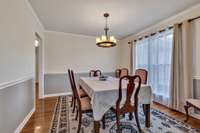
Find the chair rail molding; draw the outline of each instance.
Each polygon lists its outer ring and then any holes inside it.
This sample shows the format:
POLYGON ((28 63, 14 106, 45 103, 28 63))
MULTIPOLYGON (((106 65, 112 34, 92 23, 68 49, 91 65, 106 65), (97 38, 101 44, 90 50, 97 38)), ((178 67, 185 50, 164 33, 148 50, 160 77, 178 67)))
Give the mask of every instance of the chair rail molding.
POLYGON ((193 80, 194 79, 200 80, 200 76, 193 76, 193 80))
POLYGON ((27 81, 31 79, 34 79, 34 76, 30 74, 31 75, 27 75, 23 77, 19 78, 15 80, 13 80, 6 82, 0 84, 0 90, 3 89, 4 89, 8 87, 16 85, 23 82, 27 81))

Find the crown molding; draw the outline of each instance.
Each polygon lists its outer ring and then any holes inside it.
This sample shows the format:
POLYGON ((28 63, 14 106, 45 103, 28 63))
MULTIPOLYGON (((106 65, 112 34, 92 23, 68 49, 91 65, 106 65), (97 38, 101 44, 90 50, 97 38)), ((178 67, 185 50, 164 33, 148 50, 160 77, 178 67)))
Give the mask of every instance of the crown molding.
POLYGON ((44 26, 37 15, 29 1, 30 0, 25 0, 26 3, 32 14, 36 20, 41 26, 43 30, 45 30, 44 26))
MULTIPOLYGON (((161 28, 165 28, 171 25, 171 24, 178 23, 179 23, 184 20, 180 20, 182 19, 176 21, 176 19, 180 17, 180 19, 182 15, 189 13, 199 8, 200 8, 200 4, 196 4, 198 5, 195 5, 184 10, 174 15, 172 15, 172 16, 162 20, 152 25, 137 32, 126 36, 121 39, 123 40, 127 40, 134 39, 146 33, 154 32, 159 29, 161 28)), ((189 19, 191 18, 186 18, 189 19)))

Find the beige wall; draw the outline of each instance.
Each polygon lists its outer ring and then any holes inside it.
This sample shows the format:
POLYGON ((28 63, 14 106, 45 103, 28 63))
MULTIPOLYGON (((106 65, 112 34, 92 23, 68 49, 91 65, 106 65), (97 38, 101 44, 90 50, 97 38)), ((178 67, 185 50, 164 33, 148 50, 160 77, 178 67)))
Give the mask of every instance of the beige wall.
MULTIPOLYGON (((128 45, 128 42, 134 39, 147 34, 157 31, 161 29, 172 25, 175 23, 180 22, 187 19, 195 17, 200 15, 200 4, 199 4, 176 15, 166 19, 136 34, 130 36, 121 40, 120 45, 120 54, 121 58, 120 59, 120 63, 121 67, 129 67, 130 65, 130 45, 128 45)), ((200 55, 198 51, 197 51, 200 47, 200 42, 199 38, 200 34, 200 25, 199 20, 194 24, 195 26, 194 30, 195 34, 194 39, 195 41, 193 45, 194 45, 194 77, 200 77, 200 59, 199 61, 200 55)))
POLYGON ((45 73, 66 73, 68 68, 74 69, 74 71, 79 72, 87 72, 92 69, 99 69, 103 71, 104 72, 112 72, 116 69, 118 61, 118 45, 117 47, 109 48, 101 48, 96 46, 95 41, 95 37, 79 35, 71 34, 67 33, 55 32, 48 31, 46 32, 45 33, 45 73))
POLYGON ((42 38, 43 36, 43 32, 42 34, 43 28, 42 26, 39 22, 32 10, 29 4, 26 0, 1 0, 0 3, 0 58, 0 86, 3 84, 23 78, 27 76, 34 76, 34 61, 35 55, 34 46, 35 32, 39 32, 38 33, 42 38))
POLYGON ((128 40, 120 40, 119 44, 120 42, 119 49, 120 49, 119 54, 119 67, 122 68, 128 68, 129 70, 130 66, 130 51, 131 47, 130 44, 127 43, 131 40, 126 41, 128 40))
POLYGON ((30 112, 33 112, 35 108, 35 93, 34 78, 35 72, 35 46, 34 48, 35 32, 37 32, 43 39, 43 27, 34 13, 30 5, 27 0, 0 0, 0 132, 7 133, 20 132, 21 128, 23 128, 23 122, 30 112))

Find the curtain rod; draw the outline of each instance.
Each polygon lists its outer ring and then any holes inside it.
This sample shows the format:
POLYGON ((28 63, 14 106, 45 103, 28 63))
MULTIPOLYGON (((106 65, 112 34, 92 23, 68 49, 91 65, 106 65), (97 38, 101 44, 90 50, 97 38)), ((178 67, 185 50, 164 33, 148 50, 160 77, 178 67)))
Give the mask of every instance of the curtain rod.
POLYGON ((200 19, 200 16, 198 16, 194 18, 188 20, 189 22, 193 21, 197 19, 200 19))
MULTIPOLYGON (((169 27, 162 29, 156 32, 151 33, 150 35, 146 35, 137 39, 135 39, 134 42, 137 42, 139 40, 143 40, 141 39, 147 38, 153 36, 157 33, 159 33, 157 32, 161 33, 167 30, 167 29, 171 30, 169 29, 173 29, 174 26, 169 26, 169 27)), ((189 19, 188 22, 191 22, 195 20, 200 19, 200 16, 197 16, 197 17, 189 19)), ((128 44, 131 44, 133 41, 129 41, 131 42, 128 42, 128 44)), ((180 24, 182 24, 181 22, 180 24)))

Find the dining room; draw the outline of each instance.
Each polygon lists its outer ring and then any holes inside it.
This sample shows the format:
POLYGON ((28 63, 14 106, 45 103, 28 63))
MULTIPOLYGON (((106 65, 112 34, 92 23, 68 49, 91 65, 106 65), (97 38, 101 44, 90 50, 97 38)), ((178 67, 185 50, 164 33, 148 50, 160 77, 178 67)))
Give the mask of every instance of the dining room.
POLYGON ((0 57, 1 61, 0 78, 0 133, 200 133, 200 55, 199 51, 200 47, 200 0, 170 0, 140 1, 136 0, 118 1, 113 0, 107 1, 85 1, 77 0, 73 1, 67 0, 53 1, 43 0, 15 0, 11 1, 3 0, 0 3, 0 14, 3 18, 0 26, 2 38, 0 38, 0 57))

